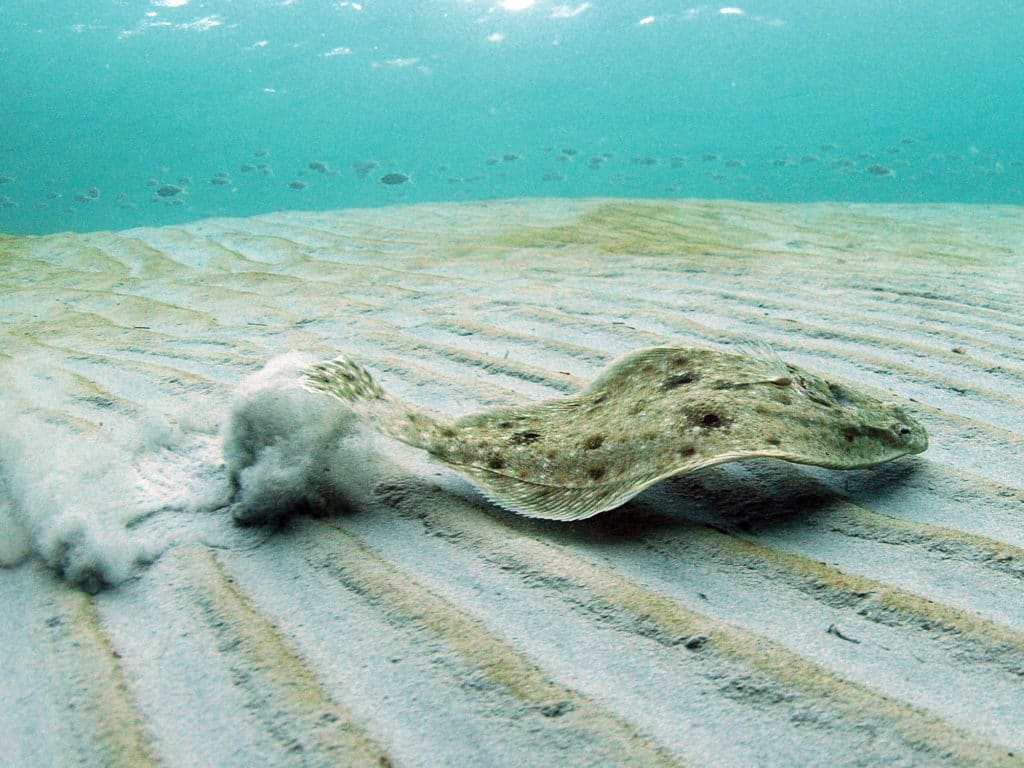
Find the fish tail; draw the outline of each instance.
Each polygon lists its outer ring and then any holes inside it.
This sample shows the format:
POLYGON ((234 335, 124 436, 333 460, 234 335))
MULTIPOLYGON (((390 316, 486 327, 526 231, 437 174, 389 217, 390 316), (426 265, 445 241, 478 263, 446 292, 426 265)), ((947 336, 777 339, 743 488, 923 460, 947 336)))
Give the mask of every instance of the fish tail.
POLYGON ((303 371, 301 378, 302 386, 309 391, 326 394, 341 401, 377 431, 414 447, 435 452, 441 433, 448 427, 438 420, 426 415, 386 393, 367 370, 347 356, 341 355, 332 359, 316 363, 303 371))
POLYGON ((340 355, 334 359, 318 362, 304 371, 302 377, 303 386, 309 390, 330 395, 349 405, 355 405, 362 402, 369 402, 387 397, 385 393, 365 368, 344 355, 340 355))

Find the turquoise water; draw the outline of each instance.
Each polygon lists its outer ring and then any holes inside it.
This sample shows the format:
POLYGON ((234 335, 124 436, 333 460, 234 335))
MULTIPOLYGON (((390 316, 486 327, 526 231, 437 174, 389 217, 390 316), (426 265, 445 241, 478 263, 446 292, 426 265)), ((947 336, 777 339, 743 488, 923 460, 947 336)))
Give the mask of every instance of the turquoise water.
POLYGON ((1024 182, 1024 4, 1017 2, 880 1, 739 3, 733 6, 626 0, 581 2, 445 0, 374 2, 184 0, 83 2, 76 0, 0 0, 0 232, 37 233, 167 224, 217 215, 249 215, 283 209, 318 209, 543 195, 739 198, 748 200, 1023 203, 1024 182))

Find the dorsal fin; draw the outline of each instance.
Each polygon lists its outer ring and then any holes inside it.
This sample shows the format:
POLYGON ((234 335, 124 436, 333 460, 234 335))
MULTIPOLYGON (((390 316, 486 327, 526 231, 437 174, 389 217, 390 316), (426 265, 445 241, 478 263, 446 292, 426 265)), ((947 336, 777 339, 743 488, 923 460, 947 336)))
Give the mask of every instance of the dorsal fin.
POLYGON ((582 488, 566 488, 532 483, 476 467, 444 463, 470 480, 488 500, 508 510, 527 517, 565 521, 582 520, 618 506, 637 494, 634 483, 601 485, 582 488))

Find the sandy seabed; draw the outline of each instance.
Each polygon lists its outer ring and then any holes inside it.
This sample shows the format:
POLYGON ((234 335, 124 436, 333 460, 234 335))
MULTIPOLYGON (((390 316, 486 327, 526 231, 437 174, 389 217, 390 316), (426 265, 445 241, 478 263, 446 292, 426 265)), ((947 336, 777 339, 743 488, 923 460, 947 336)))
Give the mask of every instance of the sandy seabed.
POLYGON ((767 205, 713 201, 562 200, 558 199, 266 215, 154 229, 0 239, 0 630, 0 735, 6 765, 411 765, 1024 765, 1024 315, 1024 215, 1019 207, 767 205), (344 351, 366 364, 392 394, 447 416, 576 392, 618 355, 662 343, 727 349, 752 337, 771 343, 784 359, 906 406, 930 431, 930 450, 870 471, 834 472, 764 460, 725 465, 667 481, 613 512, 572 525, 523 520, 490 505, 463 481, 417 452, 372 433, 340 407, 295 386, 300 365, 344 351))

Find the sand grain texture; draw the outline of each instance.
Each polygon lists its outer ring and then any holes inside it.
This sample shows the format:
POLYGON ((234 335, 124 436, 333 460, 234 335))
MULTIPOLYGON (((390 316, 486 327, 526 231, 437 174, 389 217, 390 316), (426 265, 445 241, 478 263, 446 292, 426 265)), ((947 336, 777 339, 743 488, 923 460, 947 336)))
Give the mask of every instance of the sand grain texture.
POLYGON ((1024 315, 1024 216, 1017 207, 764 205, 708 201, 534 200, 264 216, 122 232, 0 239, 0 560, 1 741, 6 765, 708 765, 1024 765, 1024 315), (521 519, 488 503, 469 484, 419 452, 382 437, 322 428, 333 446, 288 477, 320 477, 319 515, 295 514, 276 526, 237 526, 220 436, 240 382, 275 357, 296 350, 317 360, 351 352, 391 394, 452 421, 479 410, 577 393, 614 358, 642 346, 673 345, 735 350, 750 336, 768 341, 788 361, 905 407, 929 432, 929 450, 871 470, 838 472, 763 459, 711 467, 655 485, 618 509, 576 524, 521 519))

